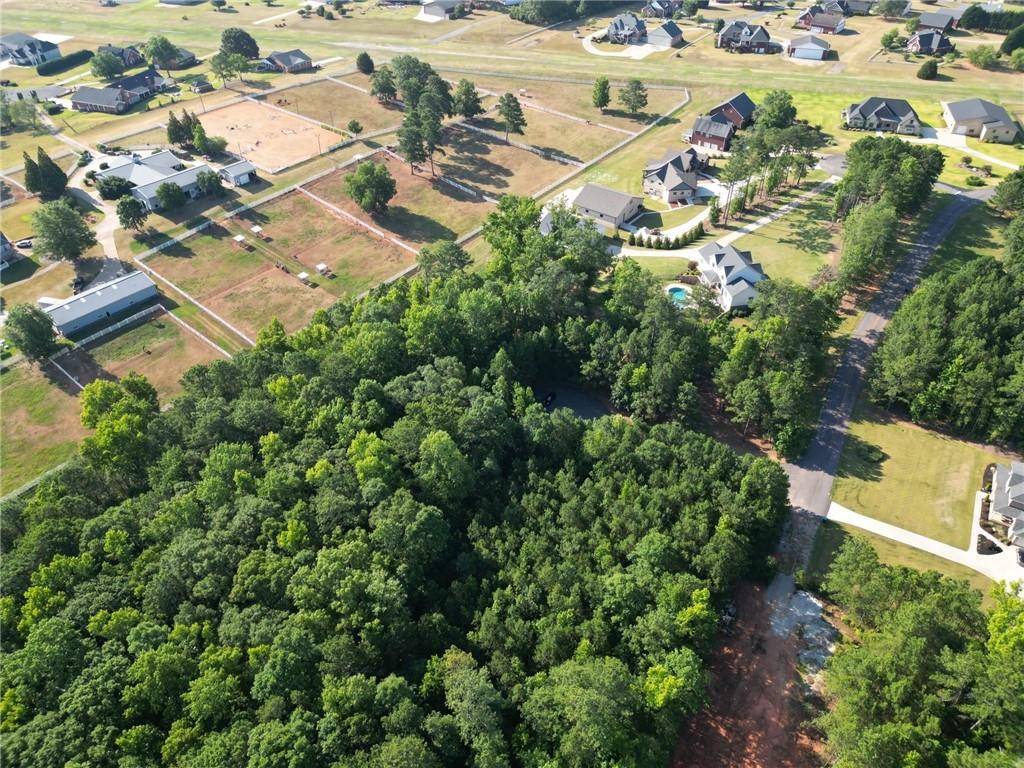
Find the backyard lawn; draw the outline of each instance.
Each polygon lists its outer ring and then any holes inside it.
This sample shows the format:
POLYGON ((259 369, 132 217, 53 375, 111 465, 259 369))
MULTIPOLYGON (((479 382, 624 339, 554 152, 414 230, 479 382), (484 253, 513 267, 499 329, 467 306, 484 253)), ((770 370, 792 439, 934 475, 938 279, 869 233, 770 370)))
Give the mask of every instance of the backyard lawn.
POLYGON ((0 422, 0 463, 4 467, 0 477, 0 493, 6 493, 20 487, 40 474, 68 459, 75 453, 78 441, 87 433, 79 421, 80 406, 71 384, 49 364, 45 372, 34 366, 20 363, 0 373, 0 397, 3 403, 3 418, 0 422))
POLYGON ((1000 216, 987 203, 976 206, 963 216, 957 225, 938 248, 927 268, 929 273, 955 269, 973 259, 983 256, 1001 258, 1003 254, 1005 230, 1009 222, 1000 216))
POLYGON ((866 539, 876 551, 882 563, 894 566, 899 565, 922 571, 932 570, 951 577, 968 581, 972 587, 981 592, 983 605, 991 605, 989 592, 994 583, 991 579, 965 566, 860 529, 826 520, 819 527, 806 573, 811 579, 818 580, 824 577, 844 540, 852 535, 866 539))
POLYGON ((734 244, 738 249, 751 251, 754 259, 762 264, 767 275, 774 279, 788 279, 806 285, 821 266, 838 263, 840 236, 838 227, 831 224, 830 217, 831 196, 826 193, 814 197, 778 219, 736 240, 734 244))
POLYGON ((854 511, 960 548, 968 547, 975 494, 979 489, 986 464, 1006 459, 993 451, 922 428, 862 402, 850 422, 848 438, 841 459, 833 494, 836 502, 854 511))

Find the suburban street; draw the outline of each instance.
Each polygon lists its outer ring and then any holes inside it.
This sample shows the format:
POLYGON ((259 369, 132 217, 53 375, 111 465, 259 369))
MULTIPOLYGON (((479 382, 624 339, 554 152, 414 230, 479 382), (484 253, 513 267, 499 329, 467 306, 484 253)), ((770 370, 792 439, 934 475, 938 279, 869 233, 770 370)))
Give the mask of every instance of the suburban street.
POLYGON ((991 190, 965 191, 937 184, 941 189, 955 193, 953 199, 936 214, 911 247, 904 259, 883 283, 871 309, 864 314, 851 337, 827 393, 816 432, 808 449, 799 461, 783 464, 790 479, 790 500, 794 510, 789 530, 784 536, 782 549, 794 567, 800 567, 808 559, 819 522, 828 514, 832 488, 846 437, 848 423, 864 383, 871 356, 886 326, 903 299, 915 286, 934 251, 968 210, 991 195, 991 190))

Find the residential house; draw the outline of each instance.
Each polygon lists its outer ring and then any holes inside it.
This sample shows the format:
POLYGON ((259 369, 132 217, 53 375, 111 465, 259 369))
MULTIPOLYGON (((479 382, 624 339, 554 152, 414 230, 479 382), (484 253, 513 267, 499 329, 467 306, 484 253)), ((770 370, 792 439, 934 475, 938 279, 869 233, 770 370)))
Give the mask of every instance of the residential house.
POLYGON ((642 186, 645 195, 659 199, 670 204, 679 202, 692 203, 699 190, 697 172, 708 164, 706 157, 692 148, 681 151, 670 149, 660 158, 650 162, 644 167, 642 186))
POLYGON ((145 64, 146 60, 142 53, 134 46, 126 46, 122 47, 108 44, 101 46, 97 49, 97 54, 109 54, 120 60, 125 69, 130 69, 145 64))
POLYGON ((850 15, 846 0, 821 0, 817 4, 827 13, 842 15, 850 15))
POLYGON ((135 94, 140 99, 145 99, 169 89, 176 84, 174 79, 166 77, 158 72, 153 66, 141 72, 122 78, 112 83, 111 87, 120 88, 135 94))
POLYGON ((578 193, 572 203, 573 209, 580 215, 593 221, 608 234, 614 234, 618 228, 636 216, 640 211, 643 201, 642 197, 624 193, 597 184, 587 183, 578 193))
POLYGON ((880 97, 870 97, 859 104, 852 104, 841 112, 843 120, 847 127, 909 135, 921 135, 921 123, 916 113, 906 100, 880 97))
POLYGON ((197 58, 193 52, 182 47, 177 47, 177 52, 174 58, 168 64, 168 69, 173 70, 185 69, 193 66, 197 64, 197 58))
POLYGON ((291 73, 301 72, 311 70, 313 66, 311 58, 302 51, 298 49, 285 52, 274 52, 267 56, 265 61, 269 68, 280 72, 291 73))
POLYGON ((199 78, 191 83, 189 87, 190 91, 199 94, 206 93, 214 90, 214 88, 208 80, 204 78, 199 78))
POLYGON ((846 13, 851 16, 860 15, 870 15, 874 6, 878 0, 846 0, 846 13))
POLYGON ((663 24, 648 31, 647 36, 647 41, 649 44, 667 47, 675 47, 683 42, 683 33, 679 26, 672 20, 668 20, 663 24))
POLYGON ((918 18, 918 24, 917 31, 937 30, 946 34, 956 26, 956 20, 953 15, 947 12, 922 12, 918 18))
POLYGON ((0 57, 8 59, 16 66, 37 66, 43 63, 61 58, 59 47, 54 43, 21 33, 11 33, 0 37, 0 57))
POLYGON ((89 86, 81 86, 71 95, 71 105, 74 110, 82 112, 103 112, 111 114, 122 114, 132 106, 139 101, 139 97, 122 88, 116 87, 107 87, 97 88, 89 86))
POLYGON ((730 245, 722 245, 716 242, 697 249, 697 263, 700 281, 715 290, 717 303, 725 311, 746 307, 759 294, 755 286, 766 277, 761 265, 753 260, 749 251, 741 251, 730 245))
POLYGON ((257 180, 257 169, 250 161, 243 159, 224 165, 218 172, 222 179, 235 186, 244 186, 257 180))
POLYGON ((960 101, 943 104, 943 116, 951 132, 955 134, 976 137, 982 141, 1008 144, 1014 142, 1019 132, 1019 125, 1005 108, 986 100, 974 98, 960 101))
POLYGON ((935 30, 914 33, 907 41, 906 49, 910 52, 920 54, 940 56, 953 51, 955 47, 950 40, 943 32, 935 30))
POLYGON ((643 42, 647 36, 646 23, 632 12, 620 14, 614 17, 607 27, 606 35, 609 42, 620 44, 631 44, 643 42))
POLYGON ((696 118, 690 131, 684 135, 684 139, 695 146, 724 152, 728 150, 735 131, 735 126, 723 114, 717 115, 700 115, 696 118))
POLYGON ((729 23, 719 32, 716 41, 716 47, 733 51, 757 53, 761 54, 770 52, 771 46, 771 38, 764 26, 758 25, 753 25, 743 21, 737 20, 729 23))
POLYGON ((454 9, 460 4, 460 0, 423 0, 420 14, 426 17, 430 17, 435 20, 447 20, 454 9))
POLYGON ((42 310, 50 317, 58 332, 66 336, 102 322, 155 299, 158 295, 156 284, 142 271, 135 271, 89 289, 69 298, 46 307, 42 310))
POLYGON ((791 39, 786 46, 786 54, 793 58, 809 60, 824 60, 829 57, 831 49, 827 41, 814 35, 807 35, 791 39))
POLYGON ((10 102, 16 101, 27 100, 37 102, 47 101, 59 98, 69 93, 70 89, 64 85, 40 85, 40 86, 21 88, 22 89, 14 88, 3 89, 0 93, 4 99, 10 102))
POLYGON ((744 128, 753 122, 756 105, 744 91, 732 97, 728 100, 712 108, 708 113, 711 116, 721 115, 734 125, 737 130, 744 128))
POLYGON ((645 5, 641 11, 642 16, 646 17, 663 19, 672 18, 681 5, 680 0, 652 0, 645 5))
POLYGON ((996 465, 993 475, 988 518, 992 521, 1008 526, 1007 536, 1014 545, 1024 548, 1024 463, 1014 461, 1007 465, 996 465))
POLYGON ((837 34, 845 30, 845 18, 842 14, 828 13, 820 5, 812 5, 799 14, 796 20, 796 26, 820 34, 837 34))
POLYGON ((149 210, 158 210, 160 206, 156 193, 161 184, 170 182, 178 185, 188 197, 194 200, 203 196, 198 184, 198 174, 212 171, 206 164, 199 164, 188 168, 169 150, 161 150, 144 157, 139 154, 120 157, 118 162, 112 163, 110 167, 97 173, 98 178, 105 178, 115 176, 125 179, 134 185, 130 192, 132 196, 144 203, 149 210))

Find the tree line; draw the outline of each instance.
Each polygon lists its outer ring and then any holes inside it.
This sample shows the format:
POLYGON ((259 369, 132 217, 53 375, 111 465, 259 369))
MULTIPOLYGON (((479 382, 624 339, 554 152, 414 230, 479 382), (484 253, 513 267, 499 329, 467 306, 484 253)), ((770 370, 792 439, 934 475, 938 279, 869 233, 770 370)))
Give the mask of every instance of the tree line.
POLYGON ((290 337, 273 321, 249 351, 186 372, 181 395, 163 409, 143 377, 91 383, 82 394, 82 420, 91 430, 75 460, 41 482, 31 497, 6 504, 2 518, 0 637, 5 672, 0 719, 8 765, 327 767, 663 766, 673 747, 679 721, 704 703, 705 665, 721 602, 737 578, 759 565, 786 511, 787 478, 775 463, 742 455, 688 429, 697 378, 710 370, 709 332, 694 310, 678 310, 649 274, 628 259, 612 267, 600 233, 560 209, 549 235, 539 234, 536 201, 506 196, 483 228, 495 257, 484 271, 467 271, 468 256, 451 242, 423 249, 423 274, 317 312, 308 326, 290 337), (600 385, 631 418, 609 416, 586 423, 564 408, 547 409, 537 400, 558 379, 600 385))

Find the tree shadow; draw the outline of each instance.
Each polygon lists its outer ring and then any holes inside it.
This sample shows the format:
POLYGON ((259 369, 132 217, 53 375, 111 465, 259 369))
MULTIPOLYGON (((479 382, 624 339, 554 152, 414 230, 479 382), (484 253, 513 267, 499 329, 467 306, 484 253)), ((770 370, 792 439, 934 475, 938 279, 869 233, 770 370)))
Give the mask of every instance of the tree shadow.
POLYGON ((880 480, 883 476, 882 465, 889 456, 878 446, 866 441, 854 434, 848 434, 837 474, 840 477, 849 477, 871 482, 880 480))
POLYGON ((455 240, 457 233, 434 219, 414 212, 402 206, 391 205, 384 214, 375 214, 371 218, 403 239, 415 242, 431 242, 442 239, 449 240, 455 240))

